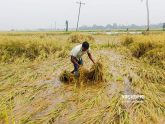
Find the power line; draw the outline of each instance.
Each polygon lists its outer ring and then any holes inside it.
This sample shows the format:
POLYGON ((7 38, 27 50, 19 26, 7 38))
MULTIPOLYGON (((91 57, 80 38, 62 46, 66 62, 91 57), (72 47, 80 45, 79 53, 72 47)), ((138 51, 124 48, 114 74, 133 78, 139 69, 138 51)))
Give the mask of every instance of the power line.
POLYGON ((78 31, 79 22, 80 16, 81 6, 86 4, 84 3, 83 3, 80 1, 81 2, 77 2, 75 3, 79 4, 79 10, 77 23, 76 31, 78 31))

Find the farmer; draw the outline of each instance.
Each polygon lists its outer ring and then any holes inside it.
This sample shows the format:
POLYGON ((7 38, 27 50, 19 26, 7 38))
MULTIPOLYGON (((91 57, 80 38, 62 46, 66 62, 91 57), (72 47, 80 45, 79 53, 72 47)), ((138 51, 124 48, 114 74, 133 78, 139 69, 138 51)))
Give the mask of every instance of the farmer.
POLYGON ((74 70, 70 73, 72 73, 76 76, 78 76, 78 69, 80 65, 84 65, 83 64, 82 56, 87 53, 88 55, 88 56, 93 63, 94 65, 95 63, 92 56, 90 52, 91 50, 89 47, 89 43, 85 41, 86 42, 84 42, 81 44, 74 47, 71 52, 71 61, 73 64, 74 66, 74 70))

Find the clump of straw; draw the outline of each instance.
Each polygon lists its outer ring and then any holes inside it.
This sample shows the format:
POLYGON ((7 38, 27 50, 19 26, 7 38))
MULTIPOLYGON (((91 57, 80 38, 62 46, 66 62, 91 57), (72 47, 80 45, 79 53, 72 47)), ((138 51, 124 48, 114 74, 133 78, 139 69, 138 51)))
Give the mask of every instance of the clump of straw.
POLYGON ((65 70, 65 71, 62 72, 59 77, 60 81, 64 82, 65 83, 69 83, 73 82, 74 78, 74 75, 69 72, 65 70))
POLYGON ((89 80, 97 82, 102 82, 104 80, 103 77, 103 65, 99 62, 98 62, 94 65, 93 65, 89 72, 88 77, 89 80))
POLYGON ((63 72, 60 76, 60 80, 63 82, 72 82, 80 84, 88 84, 95 83, 93 84, 99 83, 104 81, 103 66, 100 62, 97 62, 96 64, 92 66, 90 70, 86 69, 87 68, 81 67, 79 69, 79 77, 77 78, 72 75, 74 74, 71 74, 66 71, 63 72), (76 78, 76 80, 78 81, 74 82, 76 78))

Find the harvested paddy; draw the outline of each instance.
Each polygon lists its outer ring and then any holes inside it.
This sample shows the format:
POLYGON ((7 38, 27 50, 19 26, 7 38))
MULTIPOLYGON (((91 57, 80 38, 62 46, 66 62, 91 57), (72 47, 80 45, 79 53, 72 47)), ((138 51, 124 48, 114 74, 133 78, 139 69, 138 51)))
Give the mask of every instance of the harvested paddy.
POLYGON ((129 35, 125 36, 121 35, 113 36, 104 34, 92 35, 96 42, 91 42, 92 53, 94 56, 95 60, 101 60, 94 66, 86 56, 84 56, 84 65, 82 69, 80 69, 80 75, 79 79, 74 79, 74 76, 70 78, 70 72, 73 68, 70 59, 69 53, 73 46, 77 45, 77 43, 67 42, 71 35, 63 33, 48 33, 16 33, 0 35, 0 53, 1 57, 0 72, 0 123, 16 123, 25 124, 36 123, 40 124, 43 123, 56 124, 63 123, 67 124, 88 123, 126 123, 131 124, 135 123, 139 124, 144 123, 165 123, 165 98, 164 100, 165 92, 165 73, 163 64, 164 58, 162 53, 165 33, 145 35, 140 34, 136 35, 129 35), (144 95, 145 99, 142 101, 129 101, 127 104, 123 98, 124 95, 131 95, 144 95), (60 79, 66 81, 62 76, 59 80, 61 73, 69 77, 68 81, 72 83, 62 83, 60 79), (84 85, 88 82, 91 82, 91 85, 84 85), (153 51, 155 53, 153 57, 153 51))

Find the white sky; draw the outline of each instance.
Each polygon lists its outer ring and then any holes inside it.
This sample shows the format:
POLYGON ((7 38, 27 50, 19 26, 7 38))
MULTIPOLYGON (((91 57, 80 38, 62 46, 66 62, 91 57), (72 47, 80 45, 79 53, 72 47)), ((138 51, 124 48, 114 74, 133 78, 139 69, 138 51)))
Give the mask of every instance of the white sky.
MULTIPOLYGON (((57 28, 64 28, 66 19, 69 20, 69 27, 75 27, 77 19, 78 11, 78 4, 76 4, 76 0, 0 0, 0 30, 19 29, 29 29, 46 28, 50 28, 53 23, 53 26, 56 20, 57 28)), ((81 13, 80 21, 80 25, 87 25, 89 26, 95 24, 100 25, 113 24, 113 23, 129 25, 130 24, 134 24, 141 25, 146 24, 146 15, 145 0, 142 3, 141 0, 81 0, 87 4, 84 6, 82 6, 81 13)), ((165 0, 149 0, 150 10, 150 18, 152 24, 163 22, 165 22, 165 0)))

